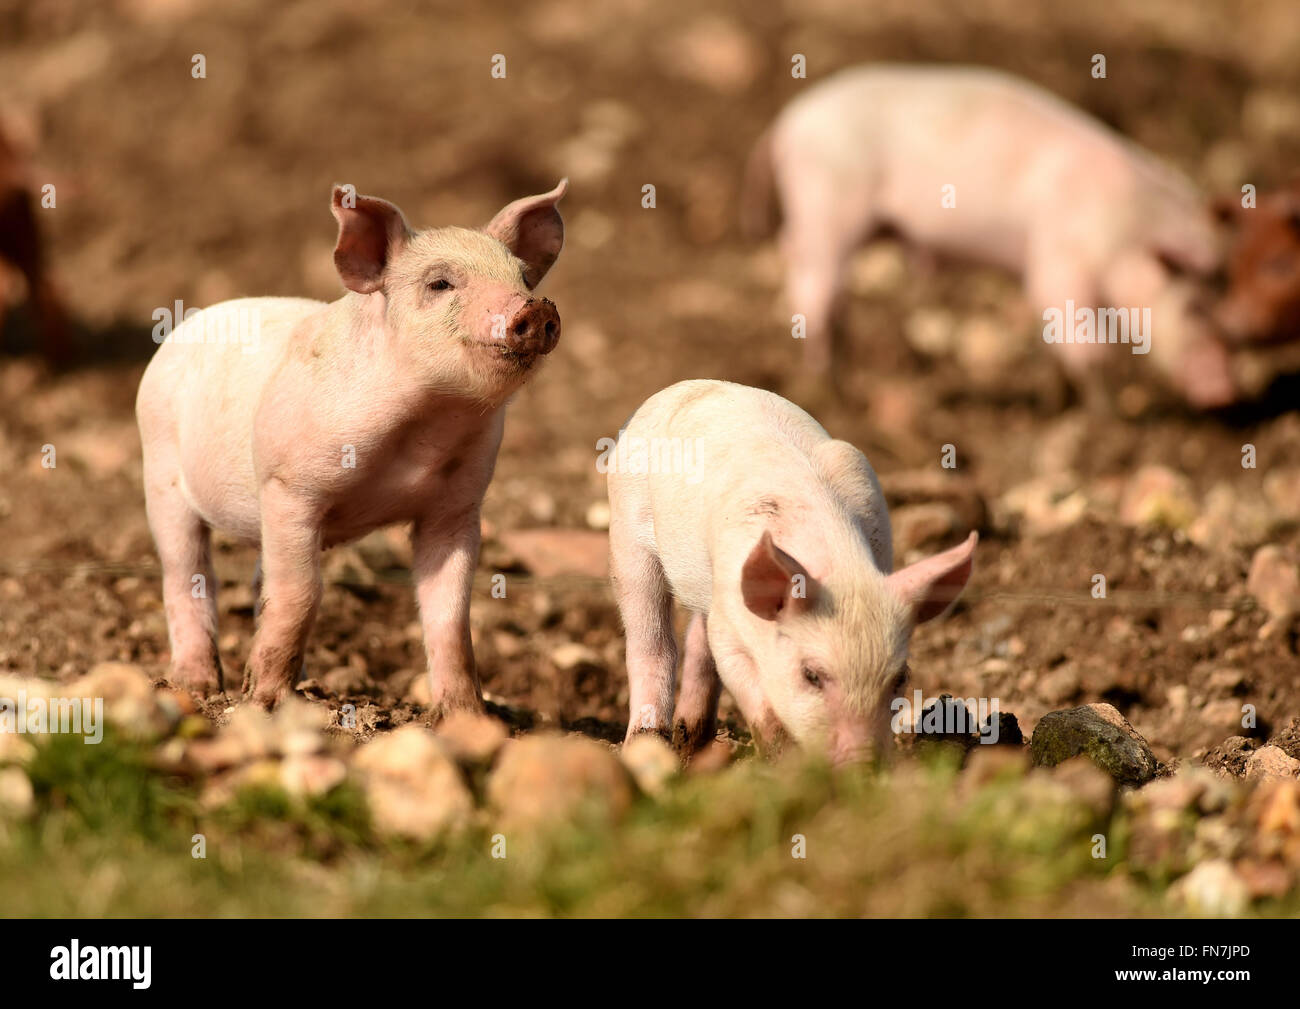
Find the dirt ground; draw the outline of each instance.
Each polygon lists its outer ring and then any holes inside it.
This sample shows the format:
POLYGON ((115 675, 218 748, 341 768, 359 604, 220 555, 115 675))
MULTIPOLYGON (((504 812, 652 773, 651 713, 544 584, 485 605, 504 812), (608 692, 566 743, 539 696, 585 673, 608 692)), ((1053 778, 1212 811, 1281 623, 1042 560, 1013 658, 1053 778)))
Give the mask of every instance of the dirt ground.
MULTIPOLYGON (((57 209, 41 212, 53 271, 79 326, 75 364, 53 373, 33 353, 31 321, 19 307, 7 317, 0 360, 0 670, 68 678, 105 659, 133 660, 164 676, 167 645, 157 561, 145 519, 133 402, 157 308, 265 293, 335 298, 329 187, 339 181, 395 201, 415 224, 482 224, 501 204, 569 177, 566 250, 543 288, 564 317, 560 347, 515 402, 484 512, 487 537, 473 606, 475 649, 486 691, 526 724, 559 723, 617 739, 627 716, 619 618, 598 564, 603 488, 595 450, 650 393, 683 378, 711 377, 767 387, 810 408, 829 431, 866 451, 899 513, 901 554, 955 543, 972 526, 982 532, 973 581, 954 616, 915 634, 911 667, 924 694, 995 697, 1029 730, 1046 711, 1101 699, 1116 704, 1165 760, 1198 759, 1233 734, 1268 739, 1300 713, 1300 663, 1294 626, 1270 622, 1244 591, 1253 551, 1268 541, 1299 549, 1300 426, 1293 386, 1282 381, 1263 403, 1222 416, 1192 416, 1163 396, 1149 372, 1116 377, 1116 410, 1098 415, 1064 398, 1056 364, 1032 336, 1014 277, 955 263, 925 268, 894 243, 876 243, 855 260, 839 396, 804 382, 779 295, 776 245, 743 240, 735 221, 742 164, 753 141, 783 103, 839 67, 875 59, 981 62, 1000 66, 1046 85, 1180 166, 1213 193, 1282 183, 1300 156, 1300 25, 1288 0, 1230 4, 833 3, 767 4, 556 0, 523 6, 236 1, 211 7, 187 0, 0 0, 0 115, 31 146, 36 179, 57 185, 57 209), (1158 522, 1140 516, 1143 485, 1156 465, 1180 476, 1189 511, 1158 522), (518 530, 550 530, 560 563, 539 565, 518 530), (934 530, 913 506, 947 502, 934 530), (790 77, 791 53, 808 56, 808 81, 790 77), (1108 56, 1108 80, 1089 76, 1093 53, 1108 56), (507 598, 492 598, 489 578, 507 572, 507 598), (939 466, 944 444, 956 446, 957 470, 939 466), (1241 704, 1256 706, 1257 726, 1241 729, 1241 704), (506 79, 490 76, 494 53, 507 57, 506 79), (191 78, 193 54, 206 56, 206 79, 191 78), (1096 573, 1107 576, 1107 599, 1090 594, 1096 573), (1255 446, 1257 468, 1242 468, 1243 444, 1255 446), (643 185, 656 186, 657 206, 642 208, 643 185)), ((330 582, 305 662, 308 695, 360 704, 362 727, 379 729, 417 717, 422 647, 400 542, 379 537, 327 561, 330 582)), ((252 550, 219 540, 223 664, 236 685, 252 639, 252 550)))

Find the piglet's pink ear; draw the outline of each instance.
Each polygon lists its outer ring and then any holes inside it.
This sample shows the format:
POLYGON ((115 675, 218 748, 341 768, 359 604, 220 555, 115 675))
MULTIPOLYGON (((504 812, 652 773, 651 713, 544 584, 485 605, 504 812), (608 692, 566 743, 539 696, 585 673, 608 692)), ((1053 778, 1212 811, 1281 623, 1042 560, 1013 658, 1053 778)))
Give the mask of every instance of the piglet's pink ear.
POLYGON ((568 181, 566 177, 549 193, 522 198, 505 206, 483 230, 502 244, 525 263, 524 279, 529 290, 535 288, 557 259, 563 246, 564 232, 563 220, 555 207, 567 191, 568 181))
POLYGON ((346 288, 359 293, 371 293, 383 288, 385 273, 391 259, 412 234, 401 212, 395 205, 379 198, 358 195, 349 186, 334 186, 331 209, 340 227, 334 255, 335 266, 346 288))
POLYGON ((761 619, 774 620, 782 613, 800 613, 811 607, 816 586, 806 571, 794 558, 777 547, 768 531, 764 531, 762 537, 750 553, 742 568, 741 579, 742 595, 747 608, 761 619))
POLYGON ((953 605, 967 583, 973 568, 973 554, 979 535, 973 531, 965 542, 948 550, 910 565, 888 576, 887 585, 913 611, 915 623, 921 623, 942 615, 953 605))

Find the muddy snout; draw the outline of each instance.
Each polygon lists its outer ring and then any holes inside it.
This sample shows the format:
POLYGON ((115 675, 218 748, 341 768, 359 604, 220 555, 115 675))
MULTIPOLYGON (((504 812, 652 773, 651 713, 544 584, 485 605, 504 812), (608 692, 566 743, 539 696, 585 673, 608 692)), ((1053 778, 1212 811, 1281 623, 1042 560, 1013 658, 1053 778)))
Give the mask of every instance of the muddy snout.
POLYGON ((506 324, 505 341, 512 352, 530 355, 544 355, 552 351, 558 342, 560 331, 560 317, 554 303, 546 298, 530 298, 506 324))

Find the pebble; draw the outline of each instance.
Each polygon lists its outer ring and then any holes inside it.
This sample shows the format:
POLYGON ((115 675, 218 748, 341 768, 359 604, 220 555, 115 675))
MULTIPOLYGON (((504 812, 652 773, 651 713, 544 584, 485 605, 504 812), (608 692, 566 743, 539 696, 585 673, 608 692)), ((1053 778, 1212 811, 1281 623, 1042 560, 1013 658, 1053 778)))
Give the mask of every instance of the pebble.
POLYGON ((381 833, 398 835, 421 841, 429 841, 467 824, 474 810, 473 798, 455 762, 432 732, 417 724, 408 724, 391 732, 377 736, 358 750, 352 763, 364 786, 374 825, 381 833))
POLYGON ((1153 779, 1159 764, 1146 741, 1111 704, 1097 703, 1047 714, 1040 720, 1033 733, 1031 747, 1034 763, 1041 766, 1054 766, 1080 754, 1086 755, 1100 768, 1121 784, 1139 785, 1153 779))
POLYGON ((630 773, 607 746, 585 737, 538 733, 510 741, 499 757, 497 767, 488 779, 487 794, 489 804, 508 826, 530 826, 568 822, 584 811, 600 814, 608 820, 618 819, 632 806, 637 789, 630 773))

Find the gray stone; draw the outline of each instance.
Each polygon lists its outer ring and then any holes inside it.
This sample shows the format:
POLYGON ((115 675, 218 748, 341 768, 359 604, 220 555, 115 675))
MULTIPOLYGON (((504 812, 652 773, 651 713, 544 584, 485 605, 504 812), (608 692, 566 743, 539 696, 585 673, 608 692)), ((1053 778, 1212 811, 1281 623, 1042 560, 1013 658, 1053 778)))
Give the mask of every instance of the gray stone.
POLYGON ((1082 753, 1118 782, 1127 785, 1142 785, 1156 775, 1158 763, 1147 742, 1112 705, 1100 703, 1049 713, 1040 720, 1031 738, 1031 752, 1035 765, 1054 766, 1082 753))

